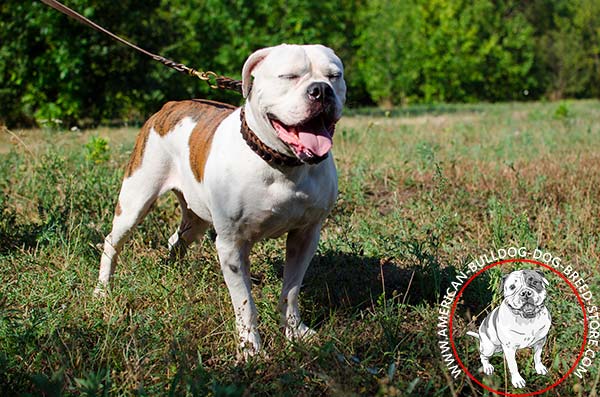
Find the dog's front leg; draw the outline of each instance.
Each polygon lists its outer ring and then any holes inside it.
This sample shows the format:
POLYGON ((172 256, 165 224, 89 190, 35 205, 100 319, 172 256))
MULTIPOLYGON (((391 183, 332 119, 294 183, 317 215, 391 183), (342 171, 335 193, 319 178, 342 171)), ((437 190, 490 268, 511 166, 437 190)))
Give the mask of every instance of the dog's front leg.
POLYGON ((281 313, 282 323, 287 339, 293 339, 307 337, 313 335, 315 332, 304 324, 301 320, 298 302, 298 298, 303 278, 317 247, 320 236, 320 231, 321 225, 317 224, 305 229, 301 229, 293 230, 288 233, 286 245, 286 260, 284 270, 282 291, 279 303, 279 308, 281 313))
POLYGON ((543 364, 541 359, 542 353, 543 348, 546 341, 546 338, 545 338, 540 341, 539 341, 533 346, 534 354, 534 363, 535 369, 537 374, 543 375, 547 375, 548 371, 545 365, 543 364))
POLYGON ((236 320, 236 325, 240 341, 240 346, 244 359, 259 352, 261 340, 257 328, 257 310, 251 294, 251 284, 249 270, 249 260, 248 258, 251 247, 250 242, 240 242, 233 238, 229 238, 218 235, 216 241, 216 246, 223 275, 230 293, 236 320))
POLYGON ((514 388, 521 388, 525 387, 526 383, 520 374, 518 368, 516 361, 516 350, 514 347, 510 347, 503 344, 503 351, 508 367, 511 377, 511 382, 514 388))

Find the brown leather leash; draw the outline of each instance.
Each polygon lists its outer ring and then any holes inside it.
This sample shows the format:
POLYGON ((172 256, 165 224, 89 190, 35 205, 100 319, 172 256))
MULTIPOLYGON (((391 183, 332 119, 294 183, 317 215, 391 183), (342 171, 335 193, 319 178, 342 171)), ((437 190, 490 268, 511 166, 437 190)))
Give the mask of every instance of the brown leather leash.
POLYGON ((225 76, 221 76, 211 71, 200 71, 189 67, 143 49, 114 34, 56 0, 40 0, 45 4, 74 19, 94 29, 107 35, 117 41, 134 49, 175 70, 198 78, 206 82, 212 88, 222 89, 235 91, 242 94, 242 82, 225 76))

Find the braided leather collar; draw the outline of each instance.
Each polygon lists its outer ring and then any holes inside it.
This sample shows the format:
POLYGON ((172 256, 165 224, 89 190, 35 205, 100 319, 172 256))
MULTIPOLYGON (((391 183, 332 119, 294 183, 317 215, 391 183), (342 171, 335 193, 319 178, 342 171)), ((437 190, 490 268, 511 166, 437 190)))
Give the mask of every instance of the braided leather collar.
POLYGON ((306 163, 312 164, 316 164, 327 158, 328 154, 320 157, 315 157, 302 161, 296 157, 292 157, 281 153, 271 148, 262 142, 258 137, 249 127, 246 121, 244 107, 240 109, 241 133, 243 138, 249 147, 260 157, 269 164, 274 165, 294 167, 302 165, 306 163))

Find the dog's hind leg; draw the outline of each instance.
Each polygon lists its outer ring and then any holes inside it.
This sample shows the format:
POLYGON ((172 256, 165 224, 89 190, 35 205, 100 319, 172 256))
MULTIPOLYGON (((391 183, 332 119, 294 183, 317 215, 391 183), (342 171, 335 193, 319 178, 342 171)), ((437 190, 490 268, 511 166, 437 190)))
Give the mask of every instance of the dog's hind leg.
POLYGON ((480 328, 480 360, 482 364, 482 372, 487 375, 492 375, 494 371, 494 367, 489 360, 492 356, 497 350, 495 346, 489 339, 484 331, 480 328))
POLYGON ((494 371, 494 367, 493 366, 489 361, 490 356, 486 356, 483 354, 480 355, 480 360, 482 364, 482 372, 487 375, 492 375, 494 371))
POLYGON ((288 233, 286 244, 286 259, 284 268, 283 283, 282 290, 278 306, 281 313, 281 319, 285 334, 288 339, 298 339, 309 337, 315 333, 314 331, 304 324, 301 320, 298 301, 298 297, 305 273, 316 250, 320 236, 320 224, 304 229, 293 230, 288 233))
POLYGON ((149 211, 152 205, 160 195, 172 188, 166 185, 170 175, 169 160, 166 153, 160 148, 160 142, 156 142, 155 138, 145 125, 139 136, 122 184, 113 220, 111 232, 106 236, 100 264, 98 284, 94 292, 97 296, 105 295, 109 281, 115 270, 118 256, 127 238, 135 226, 139 224, 149 211), (152 152, 152 157, 143 158, 143 154, 148 151, 152 152))
POLYGON ((105 238, 100 264, 98 284, 94 292, 95 295, 105 295, 109 281, 115 270, 118 256, 124 244, 134 227, 139 224, 149 211, 151 206, 156 200, 158 196, 158 191, 153 190, 151 184, 140 183, 141 175, 135 175, 124 180, 122 185, 118 203, 116 208, 111 231, 105 238))
POLYGON ((190 209, 182 193, 176 190, 174 192, 179 202, 182 214, 182 218, 181 223, 177 231, 169 238, 168 242, 170 254, 170 260, 183 259, 189 245, 195 241, 199 240, 208 227, 208 223, 200 218, 190 209))

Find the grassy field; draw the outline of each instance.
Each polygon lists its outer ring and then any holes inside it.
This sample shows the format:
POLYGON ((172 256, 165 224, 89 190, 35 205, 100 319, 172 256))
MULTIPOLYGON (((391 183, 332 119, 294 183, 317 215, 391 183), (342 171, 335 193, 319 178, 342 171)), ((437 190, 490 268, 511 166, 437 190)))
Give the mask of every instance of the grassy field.
MULTIPOLYGON (((253 291, 259 312, 265 354, 244 363, 236 361, 235 324, 230 302, 210 238, 195 247, 181 263, 168 264, 166 241, 178 224, 179 211, 173 196, 165 196, 137 230, 123 251, 110 296, 103 300, 92 298, 103 237, 109 230, 120 182, 137 129, 131 128, 84 131, 5 131, 0 134, 0 386, 3 395, 208 395, 225 396, 285 395, 474 396, 491 395, 463 374, 452 380, 437 345, 438 305, 455 274, 480 255, 501 247, 522 246, 550 251, 584 274, 596 298, 600 293, 600 101, 575 101, 560 103, 523 103, 416 107, 385 112, 371 109, 349 111, 337 129, 334 150, 339 173, 340 193, 336 207, 325 225, 319 250, 306 277, 300 303, 305 321, 319 332, 317 339, 306 343, 289 343, 281 333, 276 306, 281 283, 284 242, 280 239, 259 243, 252 254, 253 291)), ((534 392, 559 379, 582 342, 576 302, 549 299, 548 306, 555 320, 543 358, 551 373, 530 383, 525 391, 534 392)), ((456 321, 475 329, 485 311, 484 299, 498 299, 499 273, 472 286, 456 321)), ((600 357, 583 380, 571 375, 547 396, 593 396, 598 385, 600 357)), ((483 380, 494 389, 514 393, 499 357, 495 374, 483 380)), ((469 369, 478 367, 477 346, 462 341, 469 369)), ((525 378, 531 379, 530 351, 518 355, 525 378)), ((551 275, 550 295, 560 293, 558 278, 551 275)))

